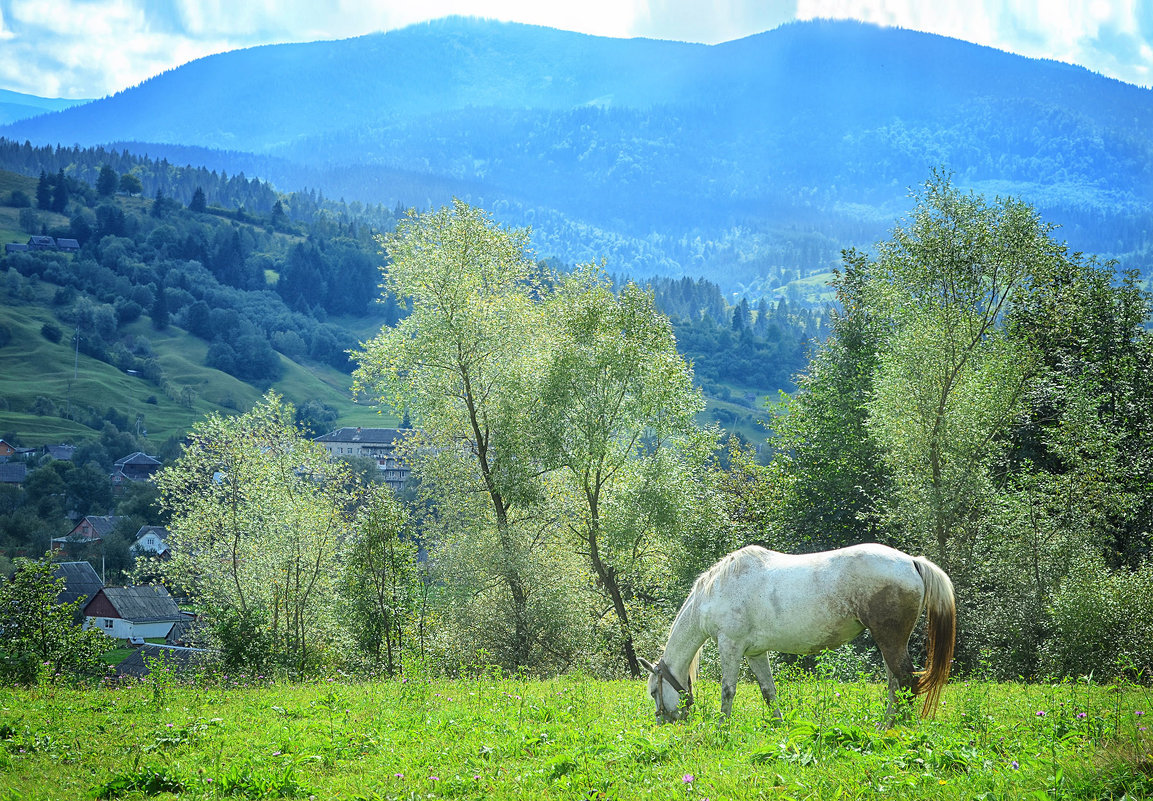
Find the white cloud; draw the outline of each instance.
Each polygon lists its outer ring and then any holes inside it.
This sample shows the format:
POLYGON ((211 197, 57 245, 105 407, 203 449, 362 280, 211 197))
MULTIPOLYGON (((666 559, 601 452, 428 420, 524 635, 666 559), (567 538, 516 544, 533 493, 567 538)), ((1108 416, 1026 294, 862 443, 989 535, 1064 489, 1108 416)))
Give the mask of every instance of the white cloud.
POLYGON ((1146 54, 1151 43, 1143 37, 1153 32, 1142 32, 1138 17, 1139 5, 1147 0, 952 0, 799 0, 797 14, 798 19, 827 18, 848 18, 944 35, 1036 58, 1045 58, 1081 65, 1105 74, 1142 85, 1149 85, 1151 65, 1146 54))

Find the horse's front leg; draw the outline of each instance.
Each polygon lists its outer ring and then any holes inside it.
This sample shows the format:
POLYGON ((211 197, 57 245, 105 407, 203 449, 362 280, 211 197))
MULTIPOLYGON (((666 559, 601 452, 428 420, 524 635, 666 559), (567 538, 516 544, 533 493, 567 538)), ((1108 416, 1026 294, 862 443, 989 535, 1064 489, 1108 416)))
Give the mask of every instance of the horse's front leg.
POLYGON ((773 712, 774 717, 779 720, 783 718, 777 700, 777 694, 768 653, 746 656, 749 665, 753 672, 758 682, 765 702, 773 712))
POLYGON ((718 637, 718 649, 722 670, 721 693, 721 717, 727 719, 731 714, 732 706, 736 690, 743 650, 737 643, 727 637, 718 637))

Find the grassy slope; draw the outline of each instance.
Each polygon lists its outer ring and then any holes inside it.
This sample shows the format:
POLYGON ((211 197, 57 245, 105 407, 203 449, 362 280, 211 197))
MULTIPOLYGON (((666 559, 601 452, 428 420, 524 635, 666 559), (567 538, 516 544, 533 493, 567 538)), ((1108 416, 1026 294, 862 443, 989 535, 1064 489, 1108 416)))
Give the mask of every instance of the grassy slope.
MULTIPOLYGON (((0 205, 0 253, 4 243, 15 242, 25 243, 30 235, 21 229, 18 222, 20 210, 9 206, 0 205)), ((0 202, 6 202, 13 190, 22 190, 34 202, 36 192, 37 180, 6 171, 0 170, 0 202)), ((56 213, 36 210, 37 218, 50 228, 68 224, 68 217, 56 213)))
POLYGON ((291 797, 380 801, 404 798, 653 799, 971 799, 1148 797, 1153 788, 1145 714, 1150 711, 1148 690, 1129 686, 1033 685, 952 682, 937 718, 879 731, 883 690, 879 683, 847 683, 782 676, 779 683, 784 723, 769 718, 753 684, 739 687, 731 722, 718 721, 719 690, 715 681, 700 682, 697 705, 689 722, 657 726, 642 682, 563 677, 545 682, 492 679, 427 680, 416 674, 402 681, 245 686, 229 681, 182 687, 162 678, 136 685, 79 692, 57 685, 28 689, 0 688, 0 782, 6 801, 29 799, 291 797))
MULTIPOLYGON (((198 420, 211 411, 246 410, 262 396, 262 390, 203 365, 207 344, 174 326, 162 332, 154 331, 147 316, 124 329, 123 333, 149 339, 169 381, 176 389, 175 398, 168 398, 159 384, 123 373, 112 366, 81 354, 76 358, 66 326, 54 317, 49 302, 56 286, 40 282, 30 301, 14 307, 1 290, 0 321, 12 330, 12 341, 0 350, 0 435, 16 433, 26 446, 70 441, 74 442, 98 433, 79 423, 59 417, 33 415, 28 410, 38 396, 45 396, 63 410, 74 404, 99 410, 114 407, 134 421, 141 414, 150 444, 158 445, 171 436, 180 437, 198 420), (51 343, 39 333, 43 324, 51 322, 66 332, 60 343, 51 343), (179 390, 187 385, 195 392, 190 409, 180 403, 179 390)), ((395 425, 394 417, 377 415, 373 408, 352 403, 349 377, 327 367, 301 365, 282 357, 286 373, 275 389, 296 404, 314 400, 329 404, 338 411, 337 425, 395 425)))

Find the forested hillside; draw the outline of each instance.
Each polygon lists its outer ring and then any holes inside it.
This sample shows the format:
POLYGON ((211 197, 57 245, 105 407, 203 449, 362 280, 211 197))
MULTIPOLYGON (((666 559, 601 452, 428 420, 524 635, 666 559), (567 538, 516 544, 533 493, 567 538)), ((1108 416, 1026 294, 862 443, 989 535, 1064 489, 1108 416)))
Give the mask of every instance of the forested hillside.
MULTIPOLYGON (((44 317, 44 336, 58 347, 59 371, 65 374, 68 348, 141 378, 151 386, 146 396, 165 397, 190 409, 247 406, 252 393, 205 377, 219 372, 255 390, 277 385, 322 427, 343 418, 353 407, 288 389, 301 367, 323 374, 338 394, 348 395, 349 350, 381 326, 393 324, 405 313, 404 303, 379 291, 381 254, 375 234, 391 229, 400 210, 329 201, 314 191, 278 194, 265 182, 95 149, 36 148, 0 141, 0 165, 38 173, 36 181, 9 173, 0 186, 0 233, 7 242, 25 242, 34 233, 77 240, 79 251, 40 250, 6 254, 0 267, 8 272, 7 307, 28 307, 22 318, 44 317), (169 347, 203 371, 193 375, 163 365, 169 347)), ((747 301, 731 306, 714 283, 690 279, 654 283, 659 305, 674 317, 684 352, 699 363, 698 377, 716 403, 709 414, 751 438, 760 438, 753 420, 762 418, 760 398, 791 387, 791 377, 802 366, 807 341, 821 334, 821 314, 764 301, 751 310, 747 301)), ((50 409, 39 398, 53 395, 44 387, 8 392, 7 415, 50 409)), ((53 428, 14 418, 0 427, 10 436, 41 442, 53 428)), ((30 354, 28 341, 11 336, 7 352, 30 354)), ((164 437, 181 433, 171 422, 151 429, 164 437)))
POLYGON ((1153 277, 1153 234, 1146 223, 1153 211, 1153 92, 1058 63, 1032 60, 942 37, 846 22, 799 23, 716 46, 596 37, 516 24, 452 19, 344 41, 262 47, 203 58, 104 100, 2 128, 0 133, 20 143, 107 145, 158 159, 259 176, 283 191, 313 186, 329 197, 374 205, 427 208, 446 204, 454 194, 493 211, 505 224, 532 225, 537 254, 571 264, 606 257, 613 270, 635 276, 703 277, 754 299, 837 265, 842 247, 866 247, 883 238, 906 204, 906 192, 936 166, 952 171, 956 184, 989 195, 1020 196, 1063 225, 1060 235, 1075 250, 1097 253, 1153 277))

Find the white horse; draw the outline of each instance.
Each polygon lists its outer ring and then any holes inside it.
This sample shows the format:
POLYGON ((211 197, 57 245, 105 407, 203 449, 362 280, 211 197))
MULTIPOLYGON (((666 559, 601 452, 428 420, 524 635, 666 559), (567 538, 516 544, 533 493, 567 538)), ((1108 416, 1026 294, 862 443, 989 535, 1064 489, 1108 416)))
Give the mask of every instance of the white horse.
POLYGON ((658 722, 683 719, 692 703, 700 651, 707 639, 716 639, 722 671, 721 715, 730 716, 742 657, 746 658, 760 686, 764 700, 781 717, 767 651, 809 655, 844 644, 869 628, 887 667, 889 695, 888 720, 895 719, 898 693, 927 696, 921 715, 931 715, 949 675, 955 639, 955 603, 952 583, 947 574, 925 557, 914 557, 883 545, 869 544, 804 555, 787 555, 751 545, 727 555, 698 578, 673 623, 663 655, 655 664, 640 660, 649 673, 648 689, 655 702, 658 722), (928 641, 926 669, 915 674, 908 653, 908 639, 923 610, 927 609, 928 641))

